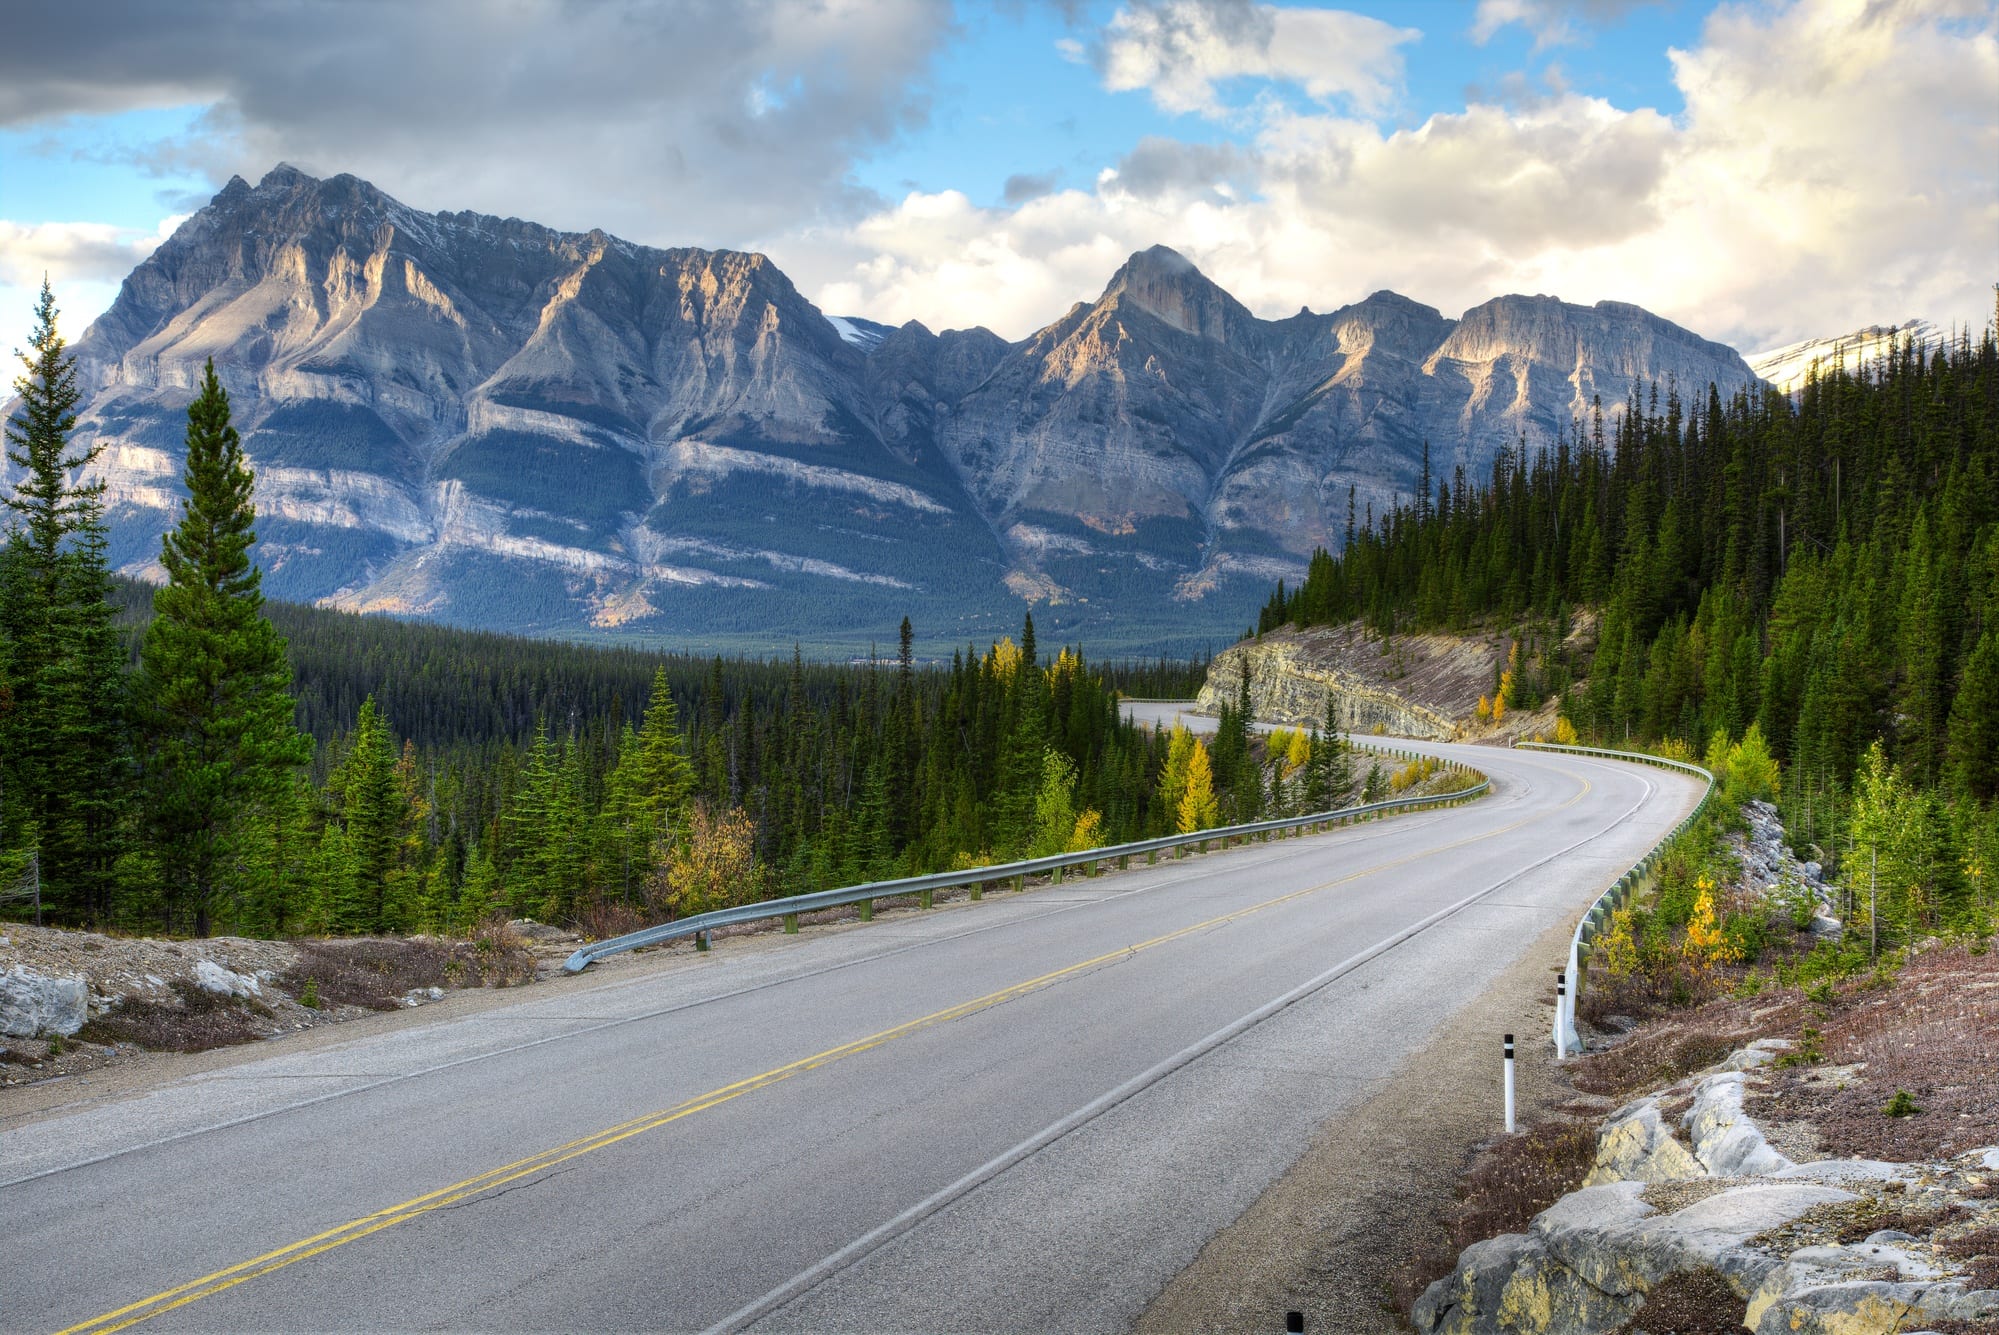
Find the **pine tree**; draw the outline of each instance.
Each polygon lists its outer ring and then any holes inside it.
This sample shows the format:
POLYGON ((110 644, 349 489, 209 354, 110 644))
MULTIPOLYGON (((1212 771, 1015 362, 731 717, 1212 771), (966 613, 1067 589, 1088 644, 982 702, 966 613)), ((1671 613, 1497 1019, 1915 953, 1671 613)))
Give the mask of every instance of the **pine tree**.
POLYGON ((161 559, 169 580, 154 596, 154 616, 143 641, 139 687, 147 816, 160 866, 170 921, 206 937, 218 906, 242 876, 230 852, 241 822, 284 784, 291 770, 310 759, 310 744, 296 731, 285 642, 262 613, 261 573, 249 557, 254 533, 253 478, 211 360, 188 415, 186 481, 190 493, 177 526, 163 538, 161 559))
POLYGON ((330 786, 340 795, 343 822, 356 869, 351 900, 335 906, 337 930, 351 933, 381 932, 396 926, 395 902, 399 894, 401 841, 407 812, 397 781, 395 748, 390 732, 371 695, 362 703, 347 756, 332 777, 330 786))
POLYGON ((56 327, 57 312, 48 282, 43 282, 23 374, 13 382, 21 405, 6 427, 7 457, 22 473, 13 494, 0 499, 19 519, 0 557, 0 637, 10 641, 7 709, 0 720, 0 846, 25 825, 35 830, 40 874, 59 917, 101 923, 109 914, 129 780, 123 647, 113 625, 102 503, 104 484, 77 478, 96 459, 100 445, 70 449, 79 398, 74 361, 56 327))
POLYGON ((1987 630, 1967 657, 1949 720, 1949 765, 1951 781, 1958 790, 1977 801, 1989 801, 1999 796, 1999 630, 1987 630))

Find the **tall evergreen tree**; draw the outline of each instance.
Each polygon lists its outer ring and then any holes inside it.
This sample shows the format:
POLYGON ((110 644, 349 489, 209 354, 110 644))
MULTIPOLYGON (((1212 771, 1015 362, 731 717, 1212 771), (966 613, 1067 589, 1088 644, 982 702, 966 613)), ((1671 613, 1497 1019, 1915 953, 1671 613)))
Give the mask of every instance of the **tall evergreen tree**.
POLYGON ((72 921, 103 922, 110 910, 128 778, 122 645, 114 629, 101 500, 105 484, 80 480, 101 447, 70 448, 78 399, 75 363, 56 327, 57 310, 46 279, 39 295, 29 350, 20 355, 26 372, 14 381, 21 408, 6 426, 7 457, 22 473, 13 494, 0 499, 17 518, 0 559, 0 627, 11 642, 8 710, 0 718, 0 753, 6 772, 0 779, 0 847, 25 827, 35 832, 40 874, 56 913, 72 921))
POLYGON ((171 923, 206 937, 221 898, 236 889, 237 869, 230 853, 240 823, 277 794, 293 768, 310 759, 310 744, 296 731, 285 642, 262 613, 261 573, 249 554, 255 539, 254 480, 230 420, 229 402, 210 361, 188 414, 186 480, 189 493, 178 525, 163 538, 161 560, 169 579, 154 595, 154 616, 143 641, 139 687, 146 805, 171 923))
POLYGON ((339 796, 348 845, 355 862, 352 899, 334 906, 336 927, 345 932, 378 932, 397 927, 402 835, 407 819, 407 804, 397 782, 395 747, 389 728, 371 696, 362 704, 346 758, 332 776, 330 785, 339 796))

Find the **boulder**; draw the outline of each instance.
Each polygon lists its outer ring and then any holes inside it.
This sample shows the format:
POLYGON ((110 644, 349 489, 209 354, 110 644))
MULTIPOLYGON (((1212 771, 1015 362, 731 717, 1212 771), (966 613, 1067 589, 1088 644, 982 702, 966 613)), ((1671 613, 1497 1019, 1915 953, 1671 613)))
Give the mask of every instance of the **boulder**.
POLYGON ((1694 1153, 1710 1174, 1717 1176, 1741 1176, 1774 1173, 1794 1166, 1793 1162, 1770 1146, 1759 1127, 1744 1112, 1743 1096, 1745 1077, 1741 1071, 1728 1071, 1703 1079, 1695 1090, 1695 1103, 1687 1118, 1694 1142, 1694 1153))
POLYGON ((1812 1263, 1779 1266, 1749 1299, 1744 1324, 1758 1335, 1876 1335, 1880 1332, 1920 1330, 1926 1324, 1946 1320, 1973 1322, 1999 1319, 1999 1290, 1966 1291, 1961 1282, 1928 1283, 1874 1278, 1836 1278, 1829 1282, 1826 1270, 1812 1263))
POLYGON ((1705 1177, 1706 1169, 1663 1123, 1656 1098, 1646 1098, 1617 1111, 1598 1133, 1595 1164, 1582 1186, 1591 1187, 1619 1181, 1663 1182, 1705 1177))
POLYGON ((15 966, 0 974, 0 1035, 18 1038, 33 1038, 45 1035, 72 1036, 83 1026, 88 1016, 88 986, 82 978, 49 978, 24 966, 15 966))
POLYGON ((254 976, 237 973, 207 959, 201 959, 193 966, 192 975, 195 985, 203 990, 219 996, 260 997, 262 990, 259 980, 254 976))

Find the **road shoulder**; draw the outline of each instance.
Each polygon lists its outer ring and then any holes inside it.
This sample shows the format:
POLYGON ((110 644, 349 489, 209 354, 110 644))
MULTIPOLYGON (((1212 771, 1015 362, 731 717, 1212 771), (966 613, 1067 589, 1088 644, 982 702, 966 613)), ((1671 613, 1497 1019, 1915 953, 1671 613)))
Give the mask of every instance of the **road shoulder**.
POLYGON ((1285 1311, 1301 1311, 1308 1331, 1361 1335, 1408 1330, 1405 1315, 1390 1304, 1400 1269, 1425 1245, 1454 1199, 1454 1187, 1476 1147, 1503 1132, 1500 1042, 1507 1031, 1518 1038, 1517 1081, 1521 1125, 1530 1125, 1570 1094, 1556 1067, 1550 1040, 1553 987, 1574 924, 1557 922, 1472 1003, 1462 1008, 1362 1106, 1325 1124, 1306 1153, 1157 1296, 1134 1326, 1146 1334, 1282 1329, 1285 1311))

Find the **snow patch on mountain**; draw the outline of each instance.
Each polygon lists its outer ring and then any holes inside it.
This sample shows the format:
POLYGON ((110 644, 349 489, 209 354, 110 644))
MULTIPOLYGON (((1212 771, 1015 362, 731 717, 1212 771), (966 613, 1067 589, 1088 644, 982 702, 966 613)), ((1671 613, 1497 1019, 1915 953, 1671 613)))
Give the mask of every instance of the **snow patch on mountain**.
POLYGON ((860 494, 873 500, 898 504, 921 513, 949 514, 954 512, 913 487, 827 466, 808 464, 771 454, 733 448, 685 438, 664 449, 664 475, 669 482, 691 479, 718 480, 731 472, 744 471, 774 475, 810 487, 860 494))
POLYGON ((1898 326, 1875 325, 1834 337, 1809 339, 1748 357, 1752 372, 1788 395, 1802 388, 1815 363, 1822 373, 1841 366, 1853 371, 1872 364, 1899 344, 1907 342, 1931 349, 1947 339, 1947 332, 1926 319, 1911 319, 1898 326))
POLYGON ((857 317, 846 317, 827 315, 826 319, 844 341, 865 351, 872 351, 893 331, 891 327, 857 317))

